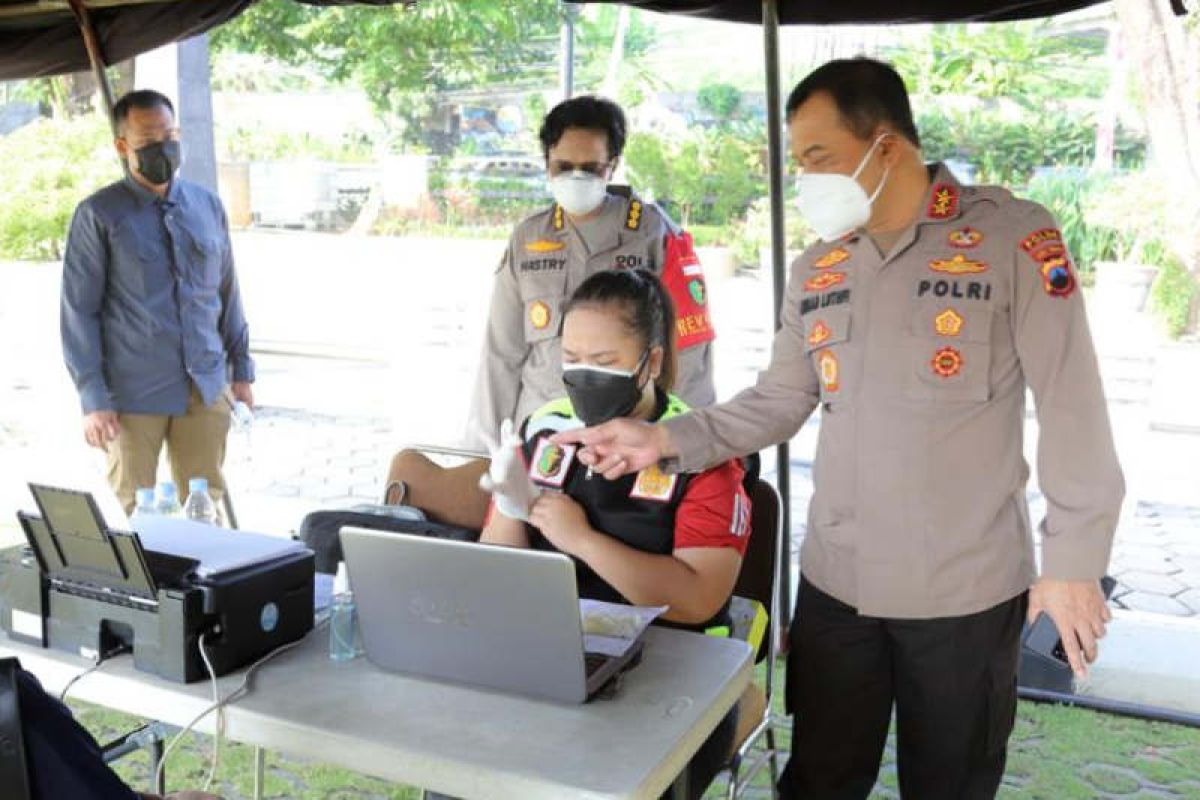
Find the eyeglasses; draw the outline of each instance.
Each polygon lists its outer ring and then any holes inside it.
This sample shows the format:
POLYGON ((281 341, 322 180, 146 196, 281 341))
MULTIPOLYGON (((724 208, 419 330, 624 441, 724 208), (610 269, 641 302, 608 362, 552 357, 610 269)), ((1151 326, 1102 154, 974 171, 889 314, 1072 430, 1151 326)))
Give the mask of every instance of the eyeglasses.
POLYGON ((549 163, 549 175, 555 176, 576 171, 584 171, 600 177, 605 177, 611 162, 590 162, 576 163, 556 158, 549 163))

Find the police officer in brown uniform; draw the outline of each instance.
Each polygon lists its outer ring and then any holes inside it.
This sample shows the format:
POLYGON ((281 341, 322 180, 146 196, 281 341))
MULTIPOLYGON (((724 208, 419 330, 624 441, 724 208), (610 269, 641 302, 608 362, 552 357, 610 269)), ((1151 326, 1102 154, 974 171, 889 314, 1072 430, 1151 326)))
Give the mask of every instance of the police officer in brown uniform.
POLYGON ((755 385, 726 403, 653 425, 622 420, 558 438, 587 445, 579 457, 610 478, 661 460, 668 468, 689 471, 790 438, 818 406, 822 417, 788 671, 788 699, 796 724, 791 759, 780 784, 786 798, 866 798, 875 783, 893 708, 897 718, 899 783, 903 797, 921 800, 993 797, 1002 777, 1016 707, 1015 682, 1022 622, 1047 612, 1057 625, 1074 671, 1084 675, 1110 618, 1097 580, 1105 573, 1124 489, 1076 274, 1056 225, 1045 209, 996 187, 963 187, 944 166, 924 164, 904 83, 889 66, 866 58, 827 63, 797 85, 786 105, 792 151, 800 168, 800 209, 823 237, 794 263, 770 363, 755 385), (1038 573, 1024 491, 1029 472, 1022 450, 1026 387, 1032 389, 1039 422, 1038 479, 1047 500, 1038 573))
POLYGON ((496 275, 467 436, 469 445, 478 446, 495 437, 504 418, 519 421, 563 394, 560 345, 561 311, 568 297, 589 276, 601 270, 645 268, 660 276, 675 304, 680 369, 676 394, 694 408, 714 403, 711 345, 714 335, 707 306, 707 292, 701 265, 693 250, 691 236, 674 224, 655 204, 641 200, 627 188, 608 184, 626 141, 626 119, 616 103, 592 96, 582 96, 559 103, 546 115, 539 134, 555 204, 521 222, 513 232, 496 275))

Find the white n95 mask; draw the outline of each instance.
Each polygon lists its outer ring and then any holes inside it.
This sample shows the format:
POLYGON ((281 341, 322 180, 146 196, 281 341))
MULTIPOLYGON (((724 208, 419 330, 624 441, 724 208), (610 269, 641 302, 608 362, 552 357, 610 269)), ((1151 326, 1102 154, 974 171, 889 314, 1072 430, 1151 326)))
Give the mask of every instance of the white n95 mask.
POLYGON ((569 173, 559 174, 549 180, 549 188, 555 200, 568 214, 583 215, 594 211, 604 201, 607 189, 607 180, 585 170, 576 170, 569 173))
POLYGON ((866 224, 870 217, 872 205, 885 186, 890 168, 886 169, 878 187, 869 197, 856 179, 883 138, 889 134, 884 133, 878 137, 864 156, 852 175, 811 173, 805 172, 797 176, 796 185, 798 193, 797 206, 801 214, 822 240, 829 242, 836 241, 866 224))

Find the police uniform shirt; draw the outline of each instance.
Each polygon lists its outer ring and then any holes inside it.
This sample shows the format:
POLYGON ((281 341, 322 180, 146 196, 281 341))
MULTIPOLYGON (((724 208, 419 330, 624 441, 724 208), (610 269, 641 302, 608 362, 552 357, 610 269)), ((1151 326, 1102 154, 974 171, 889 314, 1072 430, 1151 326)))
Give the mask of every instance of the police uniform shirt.
POLYGON ((549 401, 563 396, 560 341, 563 309, 573 291, 591 275, 606 269, 646 268, 659 275, 674 301, 679 358, 678 395, 692 406, 707 406, 715 401, 711 349, 714 336, 707 305, 707 290, 700 262, 695 255, 690 235, 678 228, 656 205, 644 202, 622 187, 611 187, 600 215, 576 227, 558 205, 526 219, 515 228, 496 275, 468 428, 468 445, 478 447, 495 436, 503 419, 522 420, 549 401))
POLYGON ((801 555, 802 572, 816 587, 872 617, 929 618, 973 614, 1012 598, 1028 588, 1037 575, 1025 491, 1029 470, 1022 451, 1026 387, 1032 388, 1039 424, 1038 475, 1049 508, 1041 527, 1044 577, 1093 581, 1105 572, 1124 489, 1081 293, 1061 235, 1047 210, 996 187, 962 187, 944 166, 936 165, 921 216, 885 257, 865 235, 812 246, 794 262, 770 363, 755 385, 725 404, 665 422, 681 455, 670 468, 692 469, 791 438, 818 404, 823 410, 814 475, 815 488, 801 555))
MULTIPOLYGON (((574 416, 569 399, 563 397, 538 410, 523 426, 524 456, 532 482, 543 491, 562 491, 582 505, 591 527, 638 551, 670 556, 675 550, 698 547, 734 549, 740 556, 745 554, 750 532, 751 504, 743 484, 744 472, 740 459, 731 459, 698 474, 666 474, 654 466, 612 482, 591 474, 577 458, 577 446, 552 444, 548 438, 557 431, 583 426, 574 416)), ((579 596, 609 602, 630 602, 582 561, 576 560, 579 596)), ((660 392, 654 420, 672 418, 688 408, 680 399, 660 392)), ((546 550, 556 549, 534 526, 526 525, 531 547, 546 550)), ((685 627, 703 630, 716 625, 729 625, 725 606, 706 623, 685 627)))

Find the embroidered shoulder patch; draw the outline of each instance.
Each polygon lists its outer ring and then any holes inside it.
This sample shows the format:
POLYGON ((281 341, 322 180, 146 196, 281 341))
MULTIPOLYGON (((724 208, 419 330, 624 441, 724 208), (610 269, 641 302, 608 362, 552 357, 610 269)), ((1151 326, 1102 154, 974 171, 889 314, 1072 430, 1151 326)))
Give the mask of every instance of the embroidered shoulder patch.
POLYGON ((1064 256, 1057 256, 1046 259, 1040 266, 1043 281, 1043 287, 1046 293, 1055 297, 1067 297, 1075 291, 1076 283, 1070 261, 1064 256))
POLYGON ((1061 243, 1062 239, 1061 232, 1056 228, 1045 228, 1033 232, 1023 239, 1021 243, 1021 247, 1026 253, 1031 253, 1040 246, 1049 242, 1061 243))

